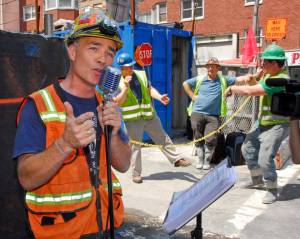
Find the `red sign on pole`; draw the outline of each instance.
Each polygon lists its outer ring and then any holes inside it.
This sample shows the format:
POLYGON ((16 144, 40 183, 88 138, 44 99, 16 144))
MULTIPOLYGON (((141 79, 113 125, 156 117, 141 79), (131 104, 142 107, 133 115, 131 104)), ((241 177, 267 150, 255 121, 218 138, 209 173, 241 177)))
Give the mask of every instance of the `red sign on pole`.
POLYGON ((138 64, 143 67, 147 65, 151 65, 152 63, 152 47, 150 43, 143 43, 137 47, 135 51, 135 59, 138 64))

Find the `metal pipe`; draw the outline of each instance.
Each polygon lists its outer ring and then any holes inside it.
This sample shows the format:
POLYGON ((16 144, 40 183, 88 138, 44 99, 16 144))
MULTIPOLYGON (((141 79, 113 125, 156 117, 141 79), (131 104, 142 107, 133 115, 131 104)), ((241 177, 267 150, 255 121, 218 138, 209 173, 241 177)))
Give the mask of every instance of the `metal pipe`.
POLYGON ((258 20, 258 16, 259 2, 261 0, 255 0, 254 10, 253 15, 253 29, 255 37, 257 37, 258 20))
POLYGON ((53 35, 53 14, 44 14, 44 30, 46 35, 51 36, 53 35))

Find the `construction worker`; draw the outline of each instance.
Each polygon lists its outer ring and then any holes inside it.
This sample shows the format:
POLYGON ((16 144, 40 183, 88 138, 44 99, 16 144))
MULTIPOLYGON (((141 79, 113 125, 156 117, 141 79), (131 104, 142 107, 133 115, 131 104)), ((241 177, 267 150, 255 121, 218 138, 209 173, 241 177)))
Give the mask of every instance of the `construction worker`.
MULTIPOLYGON (((116 23, 99 10, 93 10, 83 14, 76 18, 71 32, 67 39, 67 48, 70 61, 70 68, 66 78, 30 95, 23 104, 19 113, 19 122, 16 135, 14 150, 14 156, 18 161, 18 177, 21 184, 26 191, 26 205, 31 229, 36 239, 86 238, 107 238, 110 226, 108 222, 108 201, 105 139, 103 131, 104 124, 112 126, 112 132, 110 150, 112 165, 117 171, 124 172, 129 168, 131 152, 127 136, 121 128, 121 116, 117 109, 117 103, 107 104, 103 107, 101 95, 94 90, 102 71, 106 65, 111 65, 116 51, 122 47, 122 42, 117 31, 116 23)), ((116 176, 112 173, 113 188, 114 224, 116 228, 122 224, 124 215, 124 209, 121 197, 122 193, 120 184, 116 176)))
MULTIPOLYGON (((190 162, 178 154, 170 138, 166 133, 163 128, 160 120, 156 113, 152 103, 152 98, 159 100, 162 104, 166 105, 170 102, 166 93, 162 95, 152 86, 149 83, 146 76, 145 71, 135 70, 133 68, 135 62, 128 53, 122 53, 117 60, 118 63, 121 68, 122 74, 120 85, 121 92, 117 95, 115 99, 122 108, 122 113, 128 134, 131 140, 142 141, 143 133, 147 132, 148 134, 155 143, 163 146, 161 149, 164 154, 172 164, 176 167, 180 166, 185 167, 190 165, 190 162)), ((131 160, 132 172, 132 180, 136 183, 142 183, 142 179, 141 175, 142 171, 141 152, 141 145, 136 144, 132 144, 132 156, 131 160)))
POLYGON ((261 57, 263 59, 262 72, 263 74, 258 83, 251 86, 231 86, 226 90, 225 95, 229 96, 233 94, 241 95, 260 96, 260 101, 259 114, 257 123, 253 125, 252 129, 248 133, 242 147, 242 153, 245 159, 251 175, 251 181, 247 182, 242 186, 246 188, 251 188, 255 186, 259 186, 264 185, 267 191, 267 193, 262 200, 263 203, 268 204, 273 203, 277 197, 277 176, 274 158, 279 148, 281 143, 288 136, 288 118, 271 113, 271 99, 273 94, 284 91, 284 87, 270 87, 266 85, 266 80, 270 78, 289 78, 288 73, 284 66, 286 58, 284 50, 279 46, 275 44, 271 44, 266 48, 261 57))
MULTIPOLYGON (((191 118, 191 122, 194 138, 199 139, 218 129, 220 125, 220 116, 226 116, 227 110, 226 101, 224 101, 224 93, 227 87, 236 83, 246 82, 250 79, 250 75, 236 77, 232 76, 226 77, 218 73, 220 66, 218 59, 213 57, 214 58, 209 59, 205 65, 208 74, 204 76, 198 76, 184 81, 183 88, 192 101, 188 108, 188 114, 191 118)), ((196 147, 196 151, 198 158, 198 162, 195 167, 199 169, 209 170, 211 166, 210 163, 215 148, 217 143, 217 134, 209 137, 203 141, 199 141, 195 143, 196 147)))

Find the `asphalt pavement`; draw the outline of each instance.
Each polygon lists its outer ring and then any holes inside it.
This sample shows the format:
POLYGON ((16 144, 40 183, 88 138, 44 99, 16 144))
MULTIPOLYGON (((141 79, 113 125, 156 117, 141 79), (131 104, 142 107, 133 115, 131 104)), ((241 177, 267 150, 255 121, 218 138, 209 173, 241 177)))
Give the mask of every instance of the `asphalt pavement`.
MULTIPOLYGON (((278 175, 278 183, 280 187, 278 200, 274 203, 268 205, 260 203, 266 192, 264 190, 252 189, 240 189, 239 183, 245 181, 249 178, 249 173, 245 165, 235 167, 239 179, 235 186, 202 212, 203 239, 223 239, 227 238, 256 239, 275 239, 279 238, 294 239, 300 238, 300 181, 298 178, 300 174, 300 165, 293 165, 289 160, 282 169, 277 171, 278 175)), ((193 165, 186 168, 176 168, 171 164, 157 147, 143 147, 142 152, 143 170, 142 174, 143 180, 143 184, 137 184, 132 182, 130 169, 126 174, 117 173, 122 185, 125 208, 125 222, 122 228, 118 231, 118 235, 122 238, 148 239, 171 238, 191 238, 190 232, 195 228, 196 223, 196 219, 193 219, 174 234, 170 236, 163 230, 162 225, 164 219, 172 197, 173 193, 184 190, 188 188, 203 177, 208 171, 195 169, 196 157, 192 155, 192 146, 188 145, 181 145, 176 148, 183 155, 190 157, 193 165)), ((188 141, 184 138, 180 138, 173 141, 177 144, 183 144, 188 141)))

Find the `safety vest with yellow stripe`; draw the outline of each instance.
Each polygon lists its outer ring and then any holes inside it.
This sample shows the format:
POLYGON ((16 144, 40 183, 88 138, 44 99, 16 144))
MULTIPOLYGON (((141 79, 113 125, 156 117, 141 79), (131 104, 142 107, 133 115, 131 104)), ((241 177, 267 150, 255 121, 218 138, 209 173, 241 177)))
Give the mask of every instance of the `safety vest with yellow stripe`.
MULTIPOLYGON (((225 117, 227 113, 227 105, 225 101, 223 100, 224 98, 224 93, 227 87, 227 81, 223 75, 218 74, 218 78, 220 79, 221 85, 221 110, 220 115, 221 117, 225 117)), ((204 78, 203 76, 199 76, 197 77, 196 86, 194 90, 194 95, 197 96, 202 82, 204 78)), ((189 105, 187 109, 188 116, 191 116, 193 108, 194 102, 193 100, 192 100, 189 105)))
MULTIPOLYGON (((149 90, 147 77, 145 73, 145 71, 142 71, 134 70, 134 74, 135 73, 140 84, 142 95, 142 99, 140 105, 138 101, 138 100, 131 89, 129 87, 127 94, 127 96, 125 102, 121 105, 123 118, 125 122, 129 122, 136 121, 141 119, 148 120, 152 119, 154 116, 154 110, 152 106, 152 101, 149 90)), ((124 78, 122 76, 121 81, 124 81, 124 78)))
MULTIPOLYGON (((288 123, 288 118, 283 116, 271 114, 271 108, 272 96, 268 95, 263 95, 265 96, 260 96, 260 107, 258 119, 260 125, 266 126, 269 125, 274 125, 288 123)), ((286 70, 282 71, 282 72, 275 76, 272 76, 272 78, 281 78, 290 79, 286 70)), ((270 79, 270 75, 268 74, 262 79, 261 80, 265 82, 269 77, 270 79)))
MULTIPOLYGON (((96 191, 91 182, 87 160, 83 149, 79 148, 78 150, 74 150, 65 160, 62 166, 52 178, 45 184, 31 191, 27 192, 25 198, 30 225, 35 237, 44 239, 49 238, 54 239, 63 238, 62 235, 72 238, 79 238, 83 235, 97 233, 99 230, 97 222, 96 195, 96 191)), ((33 99, 37 108, 39 114, 45 126, 46 132, 46 148, 50 147, 54 142, 58 138, 63 134, 65 126, 66 114, 63 103, 52 84, 50 86, 32 94, 28 97, 33 99)), ((99 177, 101 182, 99 187, 101 208, 102 228, 103 232, 107 228, 108 206, 107 177, 105 142, 104 136, 102 133, 99 157, 99 177)), ((124 209, 122 199, 122 191, 120 183, 112 172, 113 188, 113 198, 115 227, 119 227, 123 223, 124 209)), ((101 96, 96 92, 98 102, 102 101, 101 96)), ((24 106, 26 101, 25 100, 19 111, 18 116, 24 106)))

